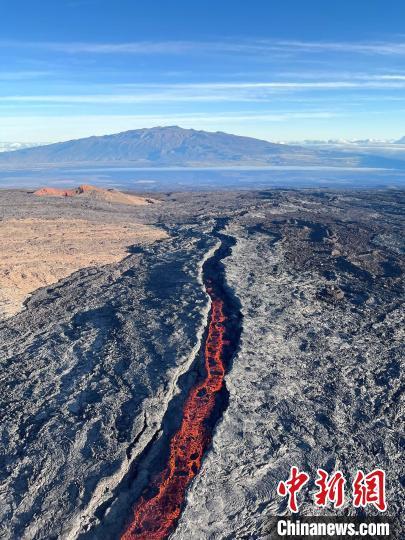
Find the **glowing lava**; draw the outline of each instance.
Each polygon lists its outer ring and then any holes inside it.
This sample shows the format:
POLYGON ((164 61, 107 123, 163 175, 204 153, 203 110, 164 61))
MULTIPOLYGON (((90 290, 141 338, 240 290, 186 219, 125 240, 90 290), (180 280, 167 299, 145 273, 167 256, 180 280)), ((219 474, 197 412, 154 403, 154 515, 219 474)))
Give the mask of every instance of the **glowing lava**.
POLYGON ((148 499, 141 498, 134 508, 133 520, 123 535, 121 540, 161 540, 166 538, 173 529, 179 517, 186 490, 191 481, 199 471, 203 455, 210 441, 210 431, 208 423, 215 406, 217 393, 223 388, 225 371, 224 360, 224 348, 228 343, 225 338, 225 327, 224 302, 216 296, 212 288, 208 284, 207 291, 212 301, 208 330, 204 348, 205 370, 204 379, 196 384, 190 391, 184 404, 182 421, 179 430, 174 434, 170 443, 170 451, 167 465, 154 484, 157 493, 148 499))

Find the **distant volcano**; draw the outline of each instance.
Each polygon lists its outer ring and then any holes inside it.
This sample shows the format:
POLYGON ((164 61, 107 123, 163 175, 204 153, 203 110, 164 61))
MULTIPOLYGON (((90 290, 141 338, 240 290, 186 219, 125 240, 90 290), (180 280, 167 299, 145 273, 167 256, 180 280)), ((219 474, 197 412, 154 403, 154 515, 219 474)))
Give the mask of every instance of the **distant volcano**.
POLYGON ((1 153, 0 158, 0 166, 20 166, 25 167, 41 165, 51 165, 88 164, 145 167, 179 166, 188 167, 219 166, 299 166, 376 167, 403 168, 405 162, 385 157, 368 155, 344 150, 320 149, 274 143, 253 138, 233 135, 221 132, 208 132, 171 126, 134 130, 112 135, 96 136, 65 142, 1 153))

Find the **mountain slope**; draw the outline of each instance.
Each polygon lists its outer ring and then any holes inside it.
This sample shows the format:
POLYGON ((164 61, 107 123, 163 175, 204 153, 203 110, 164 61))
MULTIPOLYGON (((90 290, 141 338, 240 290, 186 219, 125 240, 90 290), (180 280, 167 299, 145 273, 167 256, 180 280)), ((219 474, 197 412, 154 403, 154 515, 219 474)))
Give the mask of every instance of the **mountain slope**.
POLYGON ((1 156, 2 161, 17 160, 21 163, 48 163, 102 161, 135 161, 145 165, 154 164, 175 164, 211 162, 229 162, 251 160, 262 160, 279 154, 280 150, 284 150, 283 146, 251 138, 225 134, 183 129, 176 127, 157 128, 134 130, 116 134, 97 137, 92 137, 38 147, 34 149, 25 149, 12 154, 6 153, 1 156))
POLYGON ((272 143, 254 138, 232 135, 221 132, 208 132, 171 126, 135 130, 98 137, 91 137, 0 154, 0 165, 27 166, 43 164, 61 165, 82 163, 86 164, 129 164, 134 166, 216 166, 237 165, 262 166, 266 165, 329 166, 395 166, 394 160, 350 152, 309 148, 272 143))

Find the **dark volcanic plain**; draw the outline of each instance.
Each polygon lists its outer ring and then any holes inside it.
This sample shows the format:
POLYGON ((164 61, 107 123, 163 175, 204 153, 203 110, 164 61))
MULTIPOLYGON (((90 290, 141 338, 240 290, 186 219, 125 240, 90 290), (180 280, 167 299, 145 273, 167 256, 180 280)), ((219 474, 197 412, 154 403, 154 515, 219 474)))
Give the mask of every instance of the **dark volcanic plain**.
MULTIPOLYGON (((278 482, 287 478, 291 464, 315 476, 316 469, 341 470, 350 482, 358 468, 368 472, 378 466, 387 472, 388 515, 399 516, 403 508, 400 479, 404 477, 400 432, 403 419, 401 376, 401 345, 403 341, 403 191, 284 191, 153 194, 161 203, 136 207, 75 199, 33 199, 31 192, 0 191, 1 219, 86 219, 103 224, 142 224, 163 230, 169 237, 131 248, 121 262, 79 270, 56 283, 38 290, 27 300, 23 311, 0 322, 1 402, 0 537, 8 540, 95 539, 118 539, 130 521, 133 505, 163 465, 169 437, 179 425, 183 402, 200 369, 198 352, 211 306, 203 285, 202 267, 221 241, 213 232, 220 226, 235 242, 231 255, 223 260, 226 283, 242 312, 241 337, 226 376, 227 398, 224 402, 201 470, 190 486, 179 523, 171 538, 178 540, 245 539, 266 538, 270 517, 285 512, 286 502, 275 493, 278 482)), ((298 496, 303 514, 313 515, 312 484, 298 496)), ((354 513, 350 499, 342 513, 354 513)))

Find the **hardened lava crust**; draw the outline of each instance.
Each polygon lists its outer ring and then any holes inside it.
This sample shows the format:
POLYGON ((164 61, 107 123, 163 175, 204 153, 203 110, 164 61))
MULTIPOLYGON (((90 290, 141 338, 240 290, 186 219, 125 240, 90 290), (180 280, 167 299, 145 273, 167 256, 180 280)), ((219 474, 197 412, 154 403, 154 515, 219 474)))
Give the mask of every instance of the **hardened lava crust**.
MULTIPOLYGON (((98 199, 39 197, 21 190, 0 191, 1 228, 11 254, 0 260, 0 298, 10 298, 10 256, 18 256, 20 297, 3 307, 0 322, 0 497, 0 537, 7 540, 110 539, 144 534, 133 521, 141 502, 163 492, 158 478, 173 478, 166 465, 173 459, 176 434, 194 430, 183 414, 191 409, 190 395, 205 399, 201 392, 212 331, 221 336, 219 354, 230 347, 225 363, 221 361, 221 386, 204 422, 204 453, 190 456, 197 463, 180 497, 176 491, 176 514, 166 532, 174 540, 266 539, 270 517, 286 512, 286 499, 277 495, 278 482, 286 479, 293 464, 313 479, 298 495, 302 515, 320 514, 312 498, 316 470, 342 471, 349 486, 357 470, 383 469, 386 473, 387 515, 399 516, 404 502, 400 497, 403 468, 401 360, 403 353, 404 190, 381 190, 284 190, 154 194, 154 203, 137 206, 98 199), (12 240, 4 232, 8 226, 18 233, 18 253, 12 254, 12 240), (52 254, 51 270, 39 253, 52 254), (227 306, 225 315, 215 312, 224 300, 227 306)), ((355 514, 349 491, 342 513, 355 514)), ((321 513, 334 513, 330 506, 321 513)))

